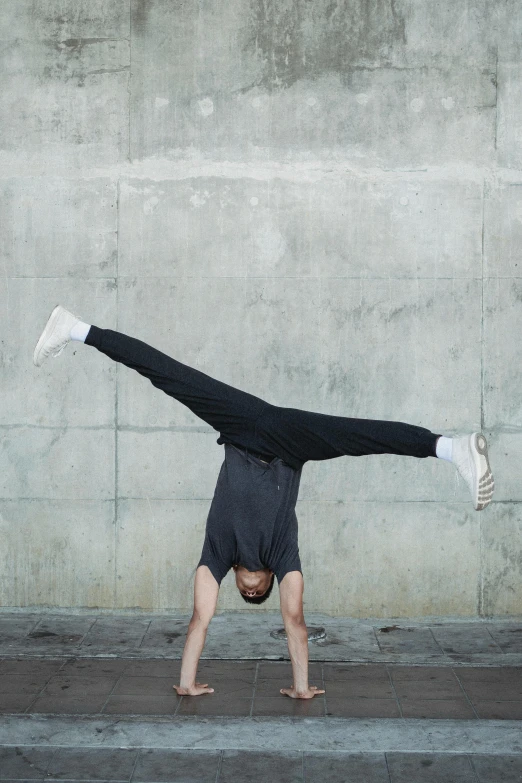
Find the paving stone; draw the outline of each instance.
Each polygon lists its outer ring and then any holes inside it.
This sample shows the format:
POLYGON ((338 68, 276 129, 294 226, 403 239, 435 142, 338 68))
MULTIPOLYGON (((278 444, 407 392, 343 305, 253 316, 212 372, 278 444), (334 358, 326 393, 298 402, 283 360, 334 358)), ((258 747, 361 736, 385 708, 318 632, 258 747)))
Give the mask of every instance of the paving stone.
POLYGON ((400 700, 402 714, 404 718, 424 718, 428 719, 432 718, 455 719, 475 719, 476 715, 468 702, 464 698, 460 699, 410 699, 400 700))
POLYGON ((204 751, 200 750, 182 751, 175 751, 159 749, 143 749, 140 754, 133 777, 133 783, 148 783, 153 780, 157 783, 180 783, 184 781, 192 783, 215 783, 220 755, 220 751, 204 751))
POLYGON ((473 701, 487 700, 504 701, 522 701, 522 683, 515 684, 514 682, 509 683, 487 682, 469 681, 464 686, 468 697, 473 701))
POLYGON ((398 704, 395 699, 369 699, 359 698, 347 699, 327 697, 326 703, 327 707, 326 715, 333 717, 356 718, 396 718, 400 717, 400 712, 398 704))
POLYGON ((172 693, 176 678, 168 677, 145 677, 147 676, 133 677, 123 676, 116 685, 111 695, 157 695, 159 696, 172 693))
POLYGON ((307 717, 321 717, 325 715, 325 706, 324 697, 320 695, 310 699, 294 699, 280 693, 279 696, 269 697, 261 697, 255 698, 252 713, 255 716, 284 716, 307 717))
POLYGON ((83 677, 87 676, 92 677, 107 677, 111 675, 118 676, 127 670, 132 665, 128 660, 114 659, 98 659, 79 658, 70 660, 62 664, 59 675, 67 677, 83 677))
POLYGON ((522 720, 522 701, 473 701, 473 706, 480 719, 497 720, 522 720))
POLYGON ((34 695, 10 694, 4 694, 0 700, 0 713, 6 714, 9 713, 23 713, 28 709, 35 699, 34 695))
POLYGON ((101 677, 87 676, 68 676, 57 674, 48 683, 42 693, 42 697, 79 698, 86 696, 90 698, 97 697, 107 697, 112 690, 117 680, 117 676, 106 676, 101 677))
POLYGON ((124 674, 129 677, 143 676, 154 677, 166 677, 179 678, 181 667, 181 660, 141 660, 136 661, 129 661, 124 674))
POLYGON ((98 780, 102 777, 106 780, 129 780, 132 773, 138 752, 136 749, 112 748, 60 748, 49 765, 48 774, 52 778, 60 780, 66 779, 79 781, 98 780))
POLYGON ((110 618, 98 618, 94 624, 89 630, 82 643, 82 648, 99 647, 123 652, 125 649, 139 647, 150 625, 150 621, 144 619, 134 618, 110 618))
POLYGON ((497 644, 504 653, 513 652, 522 652, 522 626, 520 625, 513 626, 513 625, 503 628, 498 626, 490 625, 489 630, 497 644))
MULTIPOLYGON (((56 627, 55 622, 67 618, 43 614, 37 624, 31 621, 31 629, 37 634, 6 643, 3 652, 7 657, 0 661, 0 673, 36 674, 40 666, 71 671, 86 665, 85 671, 98 676, 98 661, 105 661, 106 666, 122 667, 126 675, 141 676, 179 677, 187 620, 182 618, 157 618, 139 613, 138 621, 157 622, 158 646, 151 645, 119 650, 113 646, 109 637, 105 647, 83 647, 81 632, 97 622, 96 616, 85 617, 72 616, 73 623, 81 622, 83 626, 56 627), (169 633, 178 635, 172 644, 168 643, 169 633), (45 619, 47 627, 41 626, 45 619)), ((436 670, 437 679, 451 679, 451 670, 463 674, 475 669, 519 673, 522 680, 521 656, 517 653, 493 654, 480 651, 458 656, 442 652, 422 654, 408 650, 402 639, 399 643, 405 650, 394 652, 368 650, 365 644, 350 651, 350 657, 359 657, 368 662, 342 662, 343 649, 341 644, 323 648, 315 643, 310 644, 310 682, 320 684, 321 663, 318 659, 333 655, 342 655, 337 661, 325 660, 322 665, 327 679, 340 680, 358 679, 365 677, 386 681, 387 667, 393 679, 423 679, 436 670), (468 660, 470 665, 449 665, 451 657, 468 660)), ((246 673, 251 677, 258 669, 260 678, 276 678, 283 686, 291 681, 292 669, 289 660, 226 660, 229 655, 272 654, 272 640, 265 645, 267 629, 280 622, 280 613, 269 613, 251 618, 245 614, 240 621, 230 612, 215 617, 214 639, 211 657, 202 657, 198 669, 198 680, 229 674, 233 678, 246 673), (248 643, 245 648, 242 638, 248 636, 248 643)), ((498 626, 492 622, 487 625, 497 637, 500 647, 509 644, 509 639, 517 640, 519 624, 506 622, 498 626)), ((336 619, 310 613, 308 624, 324 624, 348 634, 350 625, 346 619, 339 625, 336 619)), ((477 624, 484 631, 484 623, 469 622, 469 632, 472 637, 477 624)), ((424 624, 415 627, 424 634, 431 631, 424 624)), ((278 651, 287 655, 286 644, 277 644, 278 651)), ((489 674, 501 682, 505 674, 489 674)), ((389 620, 379 627, 394 625, 389 620)), ((0 656, 2 652, 2 637, 0 632, 0 656)), ((396 631, 380 635, 391 637, 396 631)), ((355 628, 360 621, 352 620, 355 628)), ((407 630, 402 636, 413 635, 407 630)), ((463 624, 458 624, 463 633, 463 624)))
POLYGON ((32 780, 36 780, 45 777, 49 765, 55 752, 55 748, 43 748, 24 746, 22 747, 6 747, 0 748, 0 780, 4 780, 8 778, 32 780))
POLYGON ((459 667, 454 670, 459 680, 465 684, 472 682, 483 683, 496 683, 508 685, 513 685, 518 688, 522 686, 522 667, 459 667))
POLYGON ((37 677, 43 676, 50 677, 58 672, 64 664, 63 659, 53 661, 33 659, 18 659, 14 660, 4 660, 0 662, 0 675, 5 675, 9 674, 18 675, 26 675, 37 677))
POLYGON ((27 712, 31 714, 38 713, 64 715, 96 714, 100 712, 106 700, 106 697, 93 697, 87 694, 84 698, 76 697, 41 696, 36 699, 27 712))
POLYGON ((243 752, 230 750, 226 750, 223 754, 220 774, 218 779, 219 783, 259 783, 259 781, 269 781, 273 783, 303 783, 302 756, 301 752, 271 753, 243 752))
POLYGON ((152 620, 148 629, 144 636, 140 646, 141 650, 172 650, 175 646, 182 649, 188 628, 188 622, 174 619, 170 620, 162 618, 157 620, 152 620))
POLYGON ((390 783, 384 754, 380 753, 356 754, 337 753, 333 754, 325 753, 304 753, 304 783, 349 783, 361 782, 368 783, 390 783))
POLYGON ((458 682, 454 677, 453 681, 418 681, 412 680, 395 682, 395 689, 397 696, 400 700, 404 700, 413 699, 418 700, 439 699, 462 699, 464 695, 458 682))
POLYGON ((57 639, 62 643, 81 641, 87 633, 96 619, 93 617, 44 617, 36 627, 28 633, 24 640, 29 645, 34 646, 50 644, 58 644, 57 639))
POLYGON ((387 753, 386 754, 391 783, 447 783, 451 782, 460 783, 477 783, 467 756, 463 755, 387 753))
POLYGON ((49 675, 43 675, 39 677, 35 677, 28 675, 7 674, 5 675, 0 675, 0 698, 5 694, 24 694, 35 695, 43 689, 49 679, 49 675))
MULTIPOLYGON (((293 676, 291 663, 283 662, 273 662, 261 661, 259 664, 258 675, 258 679, 266 679, 270 678, 279 679, 291 683, 293 680, 293 676)), ((320 663, 309 663, 308 671, 309 681, 316 679, 322 680, 322 671, 320 663)))
POLYGON ((9 642, 18 641, 25 637, 29 632, 35 628, 42 618, 38 615, 29 617, 21 617, 17 616, 0 618, 0 647, 5 647, 9 642))
MULTIPOLYGON (((252 698, 244 698, 228 697, 225 695, 220 696, 217 694, 204 694, 200 696, 189 697, 183 696, 177 715, 206 716, 246 716, 250 715, 252 703, 252 698)), ((275 713, 268 713, 271 715, 275 713)))
POLYGON ((520 783, 522 780, 522 755, 497 755, 493 756, 489 755, 474 754, 471 758, 472 764, 478 779, 479 783, 520 783))
POLYGON ((395 684, 409 681, 438 682, 456 683, 457 680, 452 668, 448 667, 416 666, 389 666, 388 670, 395 684))
POLYGON ((358 665, 325 663, 323 666, 324 678, 334 680, 348 680, 353 679, 368 678, 376 681, 389 682, 388 672, 385 666, 377 664, 358 665))
POLYGON ((432 632, 436 640, 445 653, 466 654, 481 652, 499 653, 500 649, 486 628, 473 628, 449 625, 440 627, 436 626, 431 627, 432 632))
POLYGON ((359 681, 355 680, 334 682, 325 678, 325 686, 326 692, 337 698, 377 698, 381 699, 388 698, 395 698, 395 694, 388 678, 387 682, 375 682, 368 678, 359 681))
POLYGON ((110 696, 107 700, 102 710, 102 714, 143 715, 152 715, 175 714, 181 699, 173 689, 172 694, 166 694, 162 695, 158 694, 149 696, 147 694, 133 695, 124 695, 110 696))
POLYGON ((430 629, 424 628, 407 627, 403 628, 398 627, 386 632, 381 629, 387 626, 375 627, 378 642, 382 652, 395 653, 399 652, 404 653, 428 655, 441 653, 441 649, 433 637, 430 629))
POLYGON ((231 679, 237 677, 243 680, 246 679, 253 682, 258 666, 256 661, 200 661, 198 667, 198 677, 203 675, 208 676, 217 676, 231 679))

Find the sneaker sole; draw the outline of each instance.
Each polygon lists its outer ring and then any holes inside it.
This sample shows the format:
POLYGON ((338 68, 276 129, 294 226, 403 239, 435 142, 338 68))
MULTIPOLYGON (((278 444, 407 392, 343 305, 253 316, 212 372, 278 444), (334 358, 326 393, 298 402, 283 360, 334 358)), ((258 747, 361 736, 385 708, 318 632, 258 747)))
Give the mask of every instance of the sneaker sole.
POLYGON ((39 356, 41 349, 47 340, 52 334, 58 318, 60 314, 61 306, 57 304, 50 315, 42 333, 36 345, 33 355, 33 362, 35 366, 41 366, 43 360, 39 361, 40 357, 39 356))
POLYGON ((478 480, 476 494, 474 500, 474 508, 477 510, 482 510, 491 502, 494 490, 494 481, 489 462, 488 455, 488 451, 486 439, 482 433, 474 433, 470 439, 470 450, 471 456, 478 480))

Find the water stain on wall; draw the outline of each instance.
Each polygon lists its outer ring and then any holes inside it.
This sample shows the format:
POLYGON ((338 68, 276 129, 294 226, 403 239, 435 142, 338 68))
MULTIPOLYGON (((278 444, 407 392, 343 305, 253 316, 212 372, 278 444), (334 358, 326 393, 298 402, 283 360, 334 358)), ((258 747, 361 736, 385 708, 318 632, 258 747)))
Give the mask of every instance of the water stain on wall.
POLYGON ((315 79, 325 74, 338 73, 342 80, 354 66, 368 66, 389 64, 392 48, 405 43, 405 20, 395 7, 394 0, 322 0, 318 2, 290 0, 251 0, 249 31, 244 47, 246 53, 263 63, 262 74, 257 84, 269 91, 286 88, 301 79, 315 79))

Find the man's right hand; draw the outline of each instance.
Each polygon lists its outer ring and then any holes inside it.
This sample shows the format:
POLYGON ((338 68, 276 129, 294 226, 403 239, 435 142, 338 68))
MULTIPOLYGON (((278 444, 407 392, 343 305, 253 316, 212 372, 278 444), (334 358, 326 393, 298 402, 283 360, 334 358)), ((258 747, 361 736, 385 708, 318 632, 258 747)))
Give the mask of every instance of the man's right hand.
POLYGON ((193 686, 187 687, 183 687, 174 685, 173 687, 177 692, 178 696, 196 696, 201 695, 207 693, 213 693, 214 689, 208 687, 208 684, 195 683, 193 686))

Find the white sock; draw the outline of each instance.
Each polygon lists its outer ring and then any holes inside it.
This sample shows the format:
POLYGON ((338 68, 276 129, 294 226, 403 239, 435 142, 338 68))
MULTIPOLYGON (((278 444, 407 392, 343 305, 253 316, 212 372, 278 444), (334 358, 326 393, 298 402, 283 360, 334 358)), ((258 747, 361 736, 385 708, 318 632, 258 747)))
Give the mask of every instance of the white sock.
POLYGON ((437 440, 436 451, 436 457, 452 462, 452 438, 442 436, 437 440))
POLYGON ((79 320, 72 328, 70 334, 71 340, 75 340, 79 341, 84 342, 88 333, 90 329, 90 325, 79 320))

